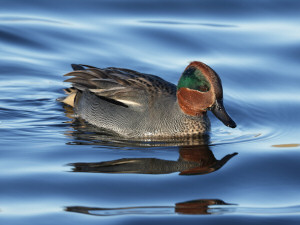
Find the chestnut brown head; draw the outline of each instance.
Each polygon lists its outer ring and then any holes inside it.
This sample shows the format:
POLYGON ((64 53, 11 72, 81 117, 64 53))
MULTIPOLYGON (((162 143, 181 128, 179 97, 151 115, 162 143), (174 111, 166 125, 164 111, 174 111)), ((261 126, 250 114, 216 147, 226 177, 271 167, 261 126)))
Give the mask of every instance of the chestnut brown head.
POLYGON ((179 80, 177 87, 177 95, 178 103, 182 111, 186 114, 193 116, 200 116, 207 112, 207 110, 211 110, 216 117, 224 123, 227 127, 235 128, 236 126, 235 122, 230 118, 225 109, 223 103, 223 95, 222 84, 220 79, 218 75, 215 71, 205 64, 201 62, 194 61, 187 66, 179 80))

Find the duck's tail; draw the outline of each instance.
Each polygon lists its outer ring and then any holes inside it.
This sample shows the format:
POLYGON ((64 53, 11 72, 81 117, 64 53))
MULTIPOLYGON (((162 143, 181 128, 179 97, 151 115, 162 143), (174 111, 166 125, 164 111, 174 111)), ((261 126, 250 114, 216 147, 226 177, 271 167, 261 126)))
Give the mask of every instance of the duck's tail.
POLYGON ((71 106, 74 107, 75 99, 76 96, 78 92, 75 88, 65 88, 67 89, 63 89, 66 95, 67 93, 67 96, 65 97, 58 98, 57 101, 58 101, 71 106))

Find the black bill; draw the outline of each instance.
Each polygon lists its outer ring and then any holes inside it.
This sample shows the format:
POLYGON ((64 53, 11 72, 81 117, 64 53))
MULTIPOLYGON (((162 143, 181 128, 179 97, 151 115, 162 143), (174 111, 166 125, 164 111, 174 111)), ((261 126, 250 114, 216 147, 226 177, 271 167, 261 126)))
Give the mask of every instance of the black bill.
POLYGON ((234 128, 236 127, 236 124, 227 113, 224 107, 223 102, 222 100, 217 100, 213 106, 212 106, 211 110, 216 117, 221 121, 223 122, 223 124, 229 127, 234 128))

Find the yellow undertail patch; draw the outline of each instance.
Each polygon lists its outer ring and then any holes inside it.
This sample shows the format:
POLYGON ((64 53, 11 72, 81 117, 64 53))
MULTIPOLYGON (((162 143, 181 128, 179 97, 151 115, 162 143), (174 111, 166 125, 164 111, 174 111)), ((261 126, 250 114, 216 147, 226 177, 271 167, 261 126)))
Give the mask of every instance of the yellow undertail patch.
POLYGON ((74 103, 75 99, 77 93, 75 92, 73 92, 69 94, 62 102, 73 107, 74 107, 74 103))

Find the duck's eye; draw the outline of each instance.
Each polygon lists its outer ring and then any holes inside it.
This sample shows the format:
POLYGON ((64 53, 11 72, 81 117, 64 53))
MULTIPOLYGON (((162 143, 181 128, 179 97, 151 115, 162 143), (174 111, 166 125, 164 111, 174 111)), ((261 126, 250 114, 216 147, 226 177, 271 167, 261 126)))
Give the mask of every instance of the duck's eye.
POLYGON ((198 90, 201 92, 205 92, 209 91, 209 87, 205 85, 203 86, 199 86, 198 90))

